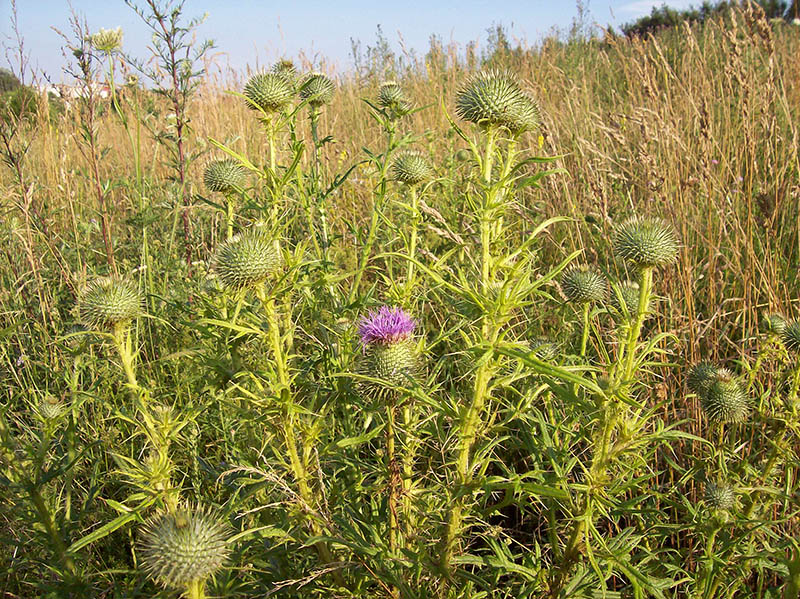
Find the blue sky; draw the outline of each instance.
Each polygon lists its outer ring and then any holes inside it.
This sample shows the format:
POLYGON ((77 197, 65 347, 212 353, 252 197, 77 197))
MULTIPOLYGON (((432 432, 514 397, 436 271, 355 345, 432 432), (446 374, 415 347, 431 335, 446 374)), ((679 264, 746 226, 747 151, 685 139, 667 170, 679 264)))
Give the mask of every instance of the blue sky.
MULTIPOLYGON (((462 45, 473 40, 485 41, 487 28, 494 23, 505 26, 510 36, 534 43, 554 28, 567 29, 579 11, 573 0, 558 1, 536 0, 392 0, 282 0, 186 0, 185 15, 193 16, 209 15, 197 35, 215 40, 217 63, 240 69, 270 64, 283 55, 295 59, 301 51, 317 64, 323 58, 340 72, 352 69, 351 38, 360 40, 363 47, 374 43, 378 25, 395 50, 399 51, 401 41, 408 48, 424 53, 431 34, 439 35, 446 43, 452 40, 462 45)), ((17 0, 17 11, 20 30, 33 67, 48 74, 53 81, 62 81, 62 40, 50 27, 69 32, 70 3, 66 0, 17 0)), ((71 0, 72 7, 87 19, 90 29, 123 27, 126 51, 141 57, 147 56, 146 47, 150 37, 137 15, 121 0, 71 0)), ((650 12, 651 6, 664 4, 661 0, 590 0, 584 3, 591 21, 600 25, 618 25, 650 12)), ((17 46, 11 37, 11 0, 0 0, 0 37, 6 51, 17 46)), ((691 0, 666 0, 670 6, 687 7, 691 0)), ((4 55, 1 66, 8 67, 4 55)))

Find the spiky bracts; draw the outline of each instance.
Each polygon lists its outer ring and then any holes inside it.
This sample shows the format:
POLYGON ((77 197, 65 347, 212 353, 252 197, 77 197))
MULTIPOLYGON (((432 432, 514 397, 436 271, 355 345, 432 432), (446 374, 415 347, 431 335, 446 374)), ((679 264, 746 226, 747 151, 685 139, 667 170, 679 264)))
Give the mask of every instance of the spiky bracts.
POLYGON ((408 114, 411 109, 411 103, 406 97, 403 89, 396 81, 387 81, 382 83, 378 91, 378 105, 384 109, 391 119, 396 119, 408 114))
POLYGON ((106 29, 102 28, 97 32, 91 35, 89 38, 90 43, 95 49, 108 54, 121 50, 123 41, 123 31, 120 26, 115 29, 106 29))
POLYGON ((296 91, 298 79, 298 73, 292 61, 285 59, 281 59, 271 67, 270 72, 278 75, 284 78, 291 87, 292 91, 296 91))
POLYGON ((331 102, 335 89, 335 85, 331 79, 322 73, 315 72, 308 75, 303 82, 300 88, 299 95, 302 100, 307 100, 312 107, 317 108, 331 102))
POLYGON ((285 75, 273 72, 256 74, 249 79, 243 90, 243 94, 248 101, 247 103, 250 108, 255 110, 259 109, 267 113, 274 113, 283 110, 292 100, 295 92, 294 88, 285 75))
POLYGON ((102 277, 89 284, 81 295, 78 304, 78 313, 81 323, 88 328, 97 330, 110 328, 116 325, 128 323, 142 313, 142 298, 135 283, 122 279, 111 277, 102 277))
POLYGON ((607 290, 607 283, 605 278, 599 273, 591 267, 583 265, 576 265, 570 267, 562 273, 560 281, 561 289, 566 298, 569 302, 581 304, 601 301, 605 298, 607 290))
POLYGON ((358 331, 363 348, 363 354, 359 367, 359 373, 381 382, 364 381, 361 386, 366 393, 379 397, 386 397, 392 394, 394 387, 406 387, 419 377, 420 360, 416 341, 411 337, 417 323, 403 309, 384 306, 379 309, 372 311, 360 320, 358 331))
POLYGON ((692 368, 689 374, 687 382, 691 390, 699 396, 703 410, 711 423, 740 423, 746 421, 750 412, 750 398, 730 371, 724 368, 720 368, 708 363, 700 363, 692 368))
POLYGON ((610 294, 609 302, 614 311, 623 317, 629 319, 635 317, 638 313, 640 289, 640 285, 636 282, 630 281, 625 281, 620 283, 615 284, 610 294))
POLYGON ((708 482, 705 489, 705 501, 711 509, 730 511, 736 506, 736 496, 735 489, 731 486, 727 484, 720 484, 708 482))
POLYGON ((397 156, 391 165, 390 170, 390 176, 392 180, 411 186, 414 186, 432 179, 435 175, 434 171, 428 160, 421 153, 414 151, 405 151, 397 156))
POLYGON ((780 314, 774 313, 767 313, 762 316, 760 324, 760 328, 762 332, 768 335, 775 335, 779 336, 783 334, 787 327, 787 321, 785 317, 780 314))
POLYGON ((796 321, 789 323, 787 323, 781 335, 781 339, 788 350, 795 352, 800 352, 800 321, 796 321))
POLYGON ((278 242, 262 227, 255 226, 233 237, 218 248, 213 260, 213 267, 226 288, 236 290, 255 287, 264 281, 281 267, 282 260, 278 242))
POLYGON ((172 513, 160 514, 146 521, 140 533, 138 544, 138 552, 144 569, 148 575, 167 588, 184 589, 190 585, 204 581, 218 572, 228 559, 230 552, 229 542, 230 530, 227 524, 201 509, 188 507, 179 509, 172 513))
POLYGON ((489 127, 503 127, 516 136, 537 127, 541 121, 540 109, 536 101, 521 89, 515 77, 508 72, 497 70, 487 70, 474 75, 457 93, 455 102, 457 115, 466 121, 489 127))
POLYGON ((627 220, 617 227, 614 236, 614 250, 617 255, 637 267, 646 268, 661 266, 676 261, 679 247, 677 236, 672 226, 660 219, 654 218, 633 217, 627 220))
POLYGON ((67 408, 63 401, 51 395, 46 395, 38 404, 37 408, 40 415, 43 419, 48 420, 56 419, 66 412, 67 408))
POLYGON ((221 193, 228 196, 238 193, 244 188, 247 182, 247 171, 243 166, 233 159, 222 159, 210 162, 206 167, 204 173, 204 184, 209 191, 221 193))

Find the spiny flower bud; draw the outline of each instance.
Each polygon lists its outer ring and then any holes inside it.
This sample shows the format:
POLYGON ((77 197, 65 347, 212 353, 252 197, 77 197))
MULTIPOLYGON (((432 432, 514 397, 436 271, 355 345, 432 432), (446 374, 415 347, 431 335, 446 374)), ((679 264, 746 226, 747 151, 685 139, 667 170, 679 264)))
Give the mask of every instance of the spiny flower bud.
POLYGON ((232 159, 223 159, 210 162, 206 167, 204 173, 204 184, 209 191, 222 193, 228 196, 239 192, 245 187, 247 180, 247 171, 236 161, 232 159))
POLYGON ((294 94, 294 88, 283 75, 275 73, 263 73, 252 76, 244 87, 243 94, 248 100, 247 104, 252 109, 260 109, 268 114, 280 111, 291 102, 294 94))
POLYGON ((390 175, 392 180, 414 186, 429 180, 434 177, 435 173, 429 162, 421 153, 413 151, 406 151, 397 156, 393 162, 390 169, 390 175))
MULTIPOLYGON (((610 295, 610 304, 613 309, 625 318, 630 318, 635 317, 638 313, 639 303, 640 287, 637 282, 629 281, 625 281, 615 285, 610 295)), ((649 309, 648 305, 645 309, 649 309)))
POLYGON ((787 324, 782 334, 782 340, 787 349, 797 352, 800 352, 800 321, 794 321, 793 323, 787 324))
POLYGON ((749 397, 734 378, 731 372, 725 369, 718 369, 714 379, 710 381, 700 396, 702 406, 710 421, 716 423, 740 423, 745 421, 749 414, 750 406, 749 397))
POLYGON ((702 362, 693 366, 690 370, 687 377, 687 385, 691 391, 699 395, 703 395, 711 384, 715 381, 719 368, 710 362, 702 362))
POLYGON ((59 399, 51 395, 47 395, 38 403, 38 411, 42 418, 46 420, 52 420, 61 416, 66 410, 65 404, 59 399))
POLYGON ((617 255, 639 267, 654 267, 673 262, 677 259, 679 244, 674 229, 670 225, 659 219, 634 217, 625 221, 616 230, 614 236, 614 248, 617 255))
POLYGON ((487 70, 474 75, 456 95, 456 112, 460 118, 478 125, 504 127, 515 135, 537 127, 541 121, 540 111, 537 103, 521 89, 515 78, 510 73, 494 70, 487 70))
POLYGON ((769 335, 782 335, 788 324, 785 318, 781 314, 773 313, 765 313, 762 318, 760 323, 760 327, 763 332, 769 335))
POLYGON ((140 315, 142 306, 142 299, 137 286, 130 281, 109 277, 102 277, 89 284, 80 297, 78 304, 78 311, 81 322, 89 329, 103 329, 126 323, 140 315))
POLYGON ((300 89, 300 99, 307 100, 312 107, 317 108, 323 105, 330 103, 333 97, 335 86, 332 80, 322 73, 314 72, 307 76, 300 89))
POLYGON ((282 59, 274 64, 270 70, 270 72, 283 77, 290 85, 292 90, 296 90, 298 75, 297 71, 292 61, 286 59, 282 59))
POLYGON ((389 387, 383 384, 368 382, 362 383, 363 390, 378 397, 385 397, 391 394, 394 386, 409 386, 419 375, 419 357, 416 343, 411 336, 417 323, 400 308, 391 308, 384 306, 376 311, 372 311, 359 322, 359 333, 364 351, 359 370, 363 375, 389 383, 389 387))
POLYGON ((148 520, 140 534, 138 549, 144 570, 154 579, 164 586, 170 588, 184 589, 194 583, 203 582, 218 572, 229 557, 230 549, 228 542, 229 534, 229 526, 199 508, 179 508, 173 513, 158 515, 148 520))
POLYGON ((538 337, 531 340, 528 344, 531 352, 538 358, 545 361, 553 361, 558 355, 559 346, 547 337, 538 337))
POLYGON ((710 507, 716 510, 723 510, 728 511, 734 508, 736 504, 736 496, 734 488, 726 484, 717 484, 710 482, 706 484, 705 495, 705 501, 710 507))
POLYGON ((562 273, 560 282, 562 291, 566 297, 568 301, 581 304, 591 302, 602 301, 605 297, 607 289, 607 284, 605 278, 599 273, 593 269, 587 266, 572 266, 562 273))
POLYGON ((121 26, 114 29, 107 29, 101 28, 97 33, 93 34, 89 37, 90 44, 97 50, 109 54, 117 51, 122 48, 123 32, 121 26))
POLYGON ((411 104, 407 99, 403 90, 397 82, 393 81, 387 81, 381 84, 378 93, 378 105, 384 108, 391 118, 395 119, 405 115, 411 110, 411 104))
POLYGON ((281 256, 277 240, 273 239, 262 227, 255 226, 233 237, 218 248, 213 261, 214 268, 225 287, 235 290, 254 287, 263 282, 281 266, 281 256))

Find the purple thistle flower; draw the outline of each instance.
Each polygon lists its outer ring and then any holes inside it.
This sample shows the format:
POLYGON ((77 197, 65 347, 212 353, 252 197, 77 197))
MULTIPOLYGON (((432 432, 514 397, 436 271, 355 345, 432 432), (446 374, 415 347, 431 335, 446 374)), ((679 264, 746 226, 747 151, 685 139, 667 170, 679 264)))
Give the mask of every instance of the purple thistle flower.
POLYGON ((367 316, 361 318, 358 331, 363 345, 375 343, 388 345, 407 339, 415 328, 417 322, 401 308, 391 308, 387 306, 383 306, 377 310, 370 311, 367 316))

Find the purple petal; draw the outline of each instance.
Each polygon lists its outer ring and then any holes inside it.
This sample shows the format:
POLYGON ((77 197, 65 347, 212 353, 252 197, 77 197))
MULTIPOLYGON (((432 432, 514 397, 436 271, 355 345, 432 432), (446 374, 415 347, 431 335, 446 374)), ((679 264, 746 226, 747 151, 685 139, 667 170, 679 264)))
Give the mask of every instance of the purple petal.
POLYGON ((373 310, 359 321, 359 334, 364 345, 372 343, 390 344, 407 339, 416 327, 416 321, 401 308, 391 308, 387 306, 383 306, 377 310, 373 310))

